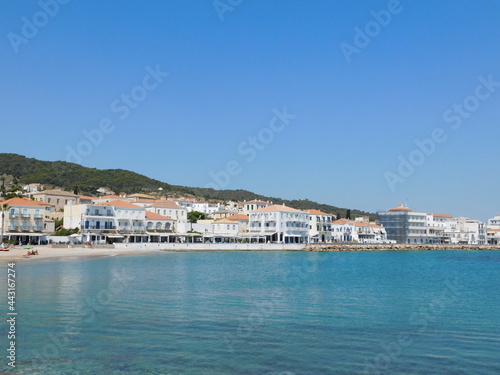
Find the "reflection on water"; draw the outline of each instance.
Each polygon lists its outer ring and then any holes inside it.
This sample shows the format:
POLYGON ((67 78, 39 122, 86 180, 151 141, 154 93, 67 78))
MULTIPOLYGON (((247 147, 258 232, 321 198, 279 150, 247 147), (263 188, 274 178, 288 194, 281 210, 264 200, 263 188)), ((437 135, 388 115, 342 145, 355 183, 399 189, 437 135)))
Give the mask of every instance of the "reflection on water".
POLYGON ((18 374, 25 374, 327 374, 430 374, 500 374, 496 358, 500 347, 500 327, 498 315, 500 276, 497 264, 500 259, 500 252, 439 252, 380 252, 332 253, 253 252, 166 253, 93 259, 18 264, 18 374))

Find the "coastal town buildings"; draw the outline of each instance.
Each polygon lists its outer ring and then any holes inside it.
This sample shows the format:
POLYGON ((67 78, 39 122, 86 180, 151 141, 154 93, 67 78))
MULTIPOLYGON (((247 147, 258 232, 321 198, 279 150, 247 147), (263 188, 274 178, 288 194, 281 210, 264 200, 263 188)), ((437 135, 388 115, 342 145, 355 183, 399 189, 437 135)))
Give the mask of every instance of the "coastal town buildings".
POLYGON ((427 230, 427 214, 425 213, 414 212, 411 208, 399 204, 399 205, 384 212, 378 212, 378 218, 381 224, 386 229, 388 240, 394 240, 398 243, 409 243, 414 244, 429 243, 429 238, 427 230))
POLYGON ((308 242, 313 243, 323 243, 332 241, 332 229, 333 215, 322 212, 322 211, 312 209, 303 211, 308 214, 309 224, 309 237, 308 242))
POLYGON ((487 244, 486 225, 480 221, 462 217, 455 218, 451 215, 441 214, 429 214, 413 211, 411 208, 405 207, 401 204, 384 212, 378 212, 379 222, 385 227, 389 239, 394 240, 398 243, 417 244, 487 244))
POLYGON ((490 244, 495 245, 500 244, 500 215, 496 215, 496 216, 490 219, 488 219, 487 232, 487 242, 490 244))
POLYGON ((55 222, 49 217, 51 205, 41 202, 32 200, 28 198, 13 198, 0 202, 5 209, 3 221, 0 221, 0 228, 3 233, 3 237, 0 241, 9 240, 17 244, 40 244, 46 234, 55 232, 55 222))
POLYGON ((267 242, 288 243, 304 243, 308 241, 309 233, 309 215, 305 212, 282 205, 272 205, 249 212, 249 234, 263 236, 267 242))
POLYGON ((384 227, 374 223, 370 223, 367 218, 357 218, 354 220, 342 219, 336 220, 332 222, 332 239, 336 242, 346 242, 369 243, 373 244, 380 243, 389 243, 394 241, 388 240, 386 231, 384 227))
POLYGON ((157 200, 152 202, 141 202, 141 205, 148 211, 174 219, 177 223, 182 224, 187 223, 187 209, 171 201, 167 200, 157 200))

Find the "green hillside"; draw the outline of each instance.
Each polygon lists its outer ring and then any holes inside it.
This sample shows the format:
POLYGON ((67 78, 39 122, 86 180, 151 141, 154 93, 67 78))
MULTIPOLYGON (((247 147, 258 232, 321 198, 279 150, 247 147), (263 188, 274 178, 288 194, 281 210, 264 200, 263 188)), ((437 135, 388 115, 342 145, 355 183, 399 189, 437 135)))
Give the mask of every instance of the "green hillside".
MULTIPOLYGON (((15 154, 0 153, 0 175, 14 176, 20 184, 39 183, 51 185, 72 191, 76 188, 81 194, 95 195, 98 188, 106 187, 116 192, 125 192, 129 194, 142 192, 147 193, 157 192, 160 187, 163 194, 176 195, 190 195, 208 200, 235 201, 258 199, 266 201, 271 201, 275 204, 283 204, 298 209, 315 209, 334 214, 340 213, 342 217, 346 216, 347 208, 340 208, 307 200, 286 200, 275 197, 270 197, 243 190, 219 190, 171 185, 134 172, 120 169, 111 169, 103 170, 85 167, 77 164, 60 161, 43 161, 15 154)), ((373 220, 375 215, 359 210, 351 209, 351 217, 360 216, 369 216, 373 220)))

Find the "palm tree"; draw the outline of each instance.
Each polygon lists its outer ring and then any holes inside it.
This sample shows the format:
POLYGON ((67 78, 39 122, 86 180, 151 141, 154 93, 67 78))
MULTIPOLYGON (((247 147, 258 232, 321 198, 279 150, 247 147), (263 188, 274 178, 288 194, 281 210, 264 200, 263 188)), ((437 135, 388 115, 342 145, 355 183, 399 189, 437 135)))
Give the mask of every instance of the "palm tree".
POLYGON ((4 242, 3 241, 4 233, 4 229, 5 213, 6 211, 7 213, 10 208, 11 207, 7 204, 3 204, 0 208, 1 212, 2 224, 0 238, 0 243, 4 242))

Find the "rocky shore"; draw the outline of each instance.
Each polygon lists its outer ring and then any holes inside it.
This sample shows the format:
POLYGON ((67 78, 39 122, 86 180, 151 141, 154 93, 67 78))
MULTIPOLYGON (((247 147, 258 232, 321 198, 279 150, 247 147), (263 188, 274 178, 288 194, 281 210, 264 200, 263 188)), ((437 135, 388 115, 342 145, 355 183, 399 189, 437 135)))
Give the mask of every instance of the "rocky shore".
POLYGON ((409 251, 432 250, 500 250, 500 245, 461 245, 439 244, 310 244, 303 250, 308 251, 327 251, 331 252, 352 251, 409 251))

